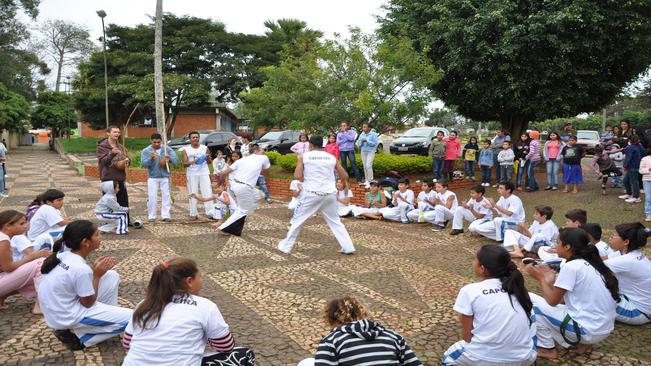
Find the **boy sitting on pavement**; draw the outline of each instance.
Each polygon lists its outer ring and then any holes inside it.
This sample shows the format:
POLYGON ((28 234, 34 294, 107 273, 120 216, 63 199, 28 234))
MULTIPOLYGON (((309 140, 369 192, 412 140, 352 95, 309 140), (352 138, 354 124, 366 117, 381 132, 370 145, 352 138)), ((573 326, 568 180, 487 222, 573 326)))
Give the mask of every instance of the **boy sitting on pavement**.
POLYGON ((553 209, 548 206, 539 205, 534 208, 533 218, 534 222, 528 228, 524 222, 517 225, 521 233, 511 229, 506 230, 504 236, 504 246, 508 249, 512 247, 511 258, 523 258, 525 253, 522 251, 531 252, 538 252, 538 247, 545 246, 550 246, 554 244, 559 233, 558 228, 551 219, 553 215, 553 209))

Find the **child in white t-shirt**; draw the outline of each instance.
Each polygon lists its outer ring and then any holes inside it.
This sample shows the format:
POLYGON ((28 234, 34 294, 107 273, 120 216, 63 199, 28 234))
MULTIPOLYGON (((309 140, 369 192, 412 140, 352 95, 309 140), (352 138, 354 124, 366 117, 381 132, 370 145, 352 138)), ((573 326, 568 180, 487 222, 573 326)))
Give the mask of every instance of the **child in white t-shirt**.
POLYGON ((234 200, 226 190, 223 183, 213 182, 211 184, 213 191, 213 195, 206 197, 199 196, 195 193, 191 193, 189 198, 193 198, 201 202, 214 202, 213 208, 209 212, 211 218, 218 221, 213 225, 220 226, 230 211, 231 215, 237 208, 234 200))
POLYGON ((590 346, 604 340, 613 331, 617 304, 620 300, 617 278, 604 263, 596 250, 590 243, 589 236, 584 230, 577 228, 562 228, 559 233, 556 248, 558 256, 566 261, 558 274, 545 264, 527 265, 526 272, 541 284, 542 296, 531 293, 537 325, 538 357, 554 359, 559 356, 555 346, 555 341, 565 348, 575 346, 577 353, 585 352, 590 346))
POLYGON ((447 221, 452 220, 454 216, 454 213, 458 206, 458 202, 456 194, 448 190, 448 184, 446 180, 438 180, 435 184, 435 189, 437 193, 435 200, 434 198, 435 207, 433 220, 429 219, 426 214, 426 219, 434 224, 432 231, 440 231, 444 229, 447 221))
POLYGON ((532 315, 533 305, 524 283, 524 278, 509 254, 503 247, 492 245, 484 245, 479 250, 473 261, 473 270, 482 281, 464 286, 459 292, 453 309, 460 314, 460 320, 462 327, 462 340, 454 344, 444 353, 441 365, 471 365, 494 364, 514 366, 519 365, 530 365, 535 362, 537 355, 534 345, 535 325, 532 315))
POLYGON ((10 243, 11 245, 12 257, 15 262, 34 252, 43 249, 51 250, 54 243, 54 239, 52 237, 49 233, 44 233, 37 237, 37 239, 33 242, 28 239, 26 235, 16 235, 12 237, 10 243))
POLYGON ((351 198, 353 197, 353 193, 348 186, 347 182, 337 178, 336 184, 337 192, 336 197, 338 205, 338 216, 343 217, 352 216, 353 207, 351 204, 351 198))
POLYGON ((602 234, 602 229, 600 225, 596 223, 586 223, 580 227, 587 232, 590 238, 591 245, 595 246, 599 252, 600 257, 605 261, 607 259, 616 257, 621 255, 620 252, 612 249, 609 244, 601 240, 602 234))
POLYGON ((41 195, 43 203, 32 217, 30 221, 30 225, 27 234, 29 240, 34 241, 40 235, 44 233, 51 233, 53 237, 58 236, 62 233, 68 223, 72 221, 72 218, 68 217, 64 218, 60 211, 63 206, 65 194, 61 191, 56 189, 49 189, 41 195))
POLYGON ((421 190, 417 197, 417 208, 410 210, 407 214, 407 216, 410 221, 417 222, 421 223, 426 222, 425 217, 425 213, 433 211, 436 204, 434 200, 435 200, 437 193, 433 190, 434 186, 434 183, 428 179, 421 183, 421 190))
POLYGON ((201 365, 206 345, 221 353, 230 353, 233 349, 234 341, 228 325, 224 320, 216 304, 210 300, 198 295, 202 286, 202 276, 194 260, 183 258, 176 258, 159 264, 154 268, 144 300, 138 304, 127 326, 122 343, 127 352, 123 366, 150 364, 154 359, 157 365, 164 366, 187 365, 201 365), (164 303, 162 308, 155 305, 164 303))
POLYGON ((302 182, 298 180, 295 179, 290 182, 290 191, 292 195, 292 198, 288 205, 288 209, 292 210, 293 211, 298 205, 299 201, 298 197, 300 196, 303 186, 302 182))
POLYGON ((212 162, 213 170, 213 174, 217 183, 222 183, 223 181, 222 173, 228 166, 223 151, 219 150, 218 149, 216 156, 216 157, 212 162))
POLYGON ((455 211, 450 235, 457 235, 463 233, 463 221, 470 221, 472 223, 476 222, 479 224, 483 222, 492 222, 492 211, 487 206, 491 203, 485 199, 485 190, 484 185, 476 185, 470 189, 470 198, 458 208, 455 211))
POLYGON ((506 182, 502 181, 497 184, 497 192, 501 197, 496 203, 492 198, 487 198, 484 207, 490 209, 493 217, 492 221, 475 221, 469 227, 469 232, 478 234, 499 242, 503 241, 504 233, 509 228, 515 229, 518 224, 525 222, 525 211, 521 199, 512 193, 516 186, 511 182, 506 182))
POLYGON ((398 191, 393 192, 392 199, 393 207, 385 207, 379 210, 384 219, 395 221, 400 221, 404 224, 408 224, 407 212, 408 212, 414 208, 414 192, 409 187, 409 179, 405 178, 399 180, 398 185, 398 191))
POLYGON ((123 332, 133 313, 131 309, 118 307, 118 289, 120 280, 118 273, 112 270, 116 263, 116 258, 103 256, 96 258, 91 268, 87 261, 89 254, 100 248, 101 234, 97 227, 89 220, 78 220, 70 223, 66 228, 61 238, 54 243, 53 252, 45 261, 41 269, 43 276, 38 289, 40 305, 47 325, 55 331, 55 336, 70 348, 76 350, 91 346, 123 332), (64 245, 70 250, 59 252, 64 245))
POLYGON ((616 224, 614 233, 611 239, 611 248, 623 255, 616 257, 611 257, 604 262, 613 272, 618 281, 621 300, 617 305, 616 312, 616 320, 626 324, 637 325, 647 324, 651 322, 651 262, 643 251, 651 232, 640 223, 616 224))
POLYGON ((527 228, 526 223, 520 223, 517 227, 522 231, 520 232, 511 229, 507 229, 504 234, 504 240, 503 245, 508 249, 512 249, 511 254, 512 258, 523 258, 525 253, 522 251, 531 252, 537 252, 541 246, 549 246, 554 245, 558 234, 558 229, 552 220, 553 210, 550 206, 539 205, 534 208, 533 221, 532 225, 527 228))

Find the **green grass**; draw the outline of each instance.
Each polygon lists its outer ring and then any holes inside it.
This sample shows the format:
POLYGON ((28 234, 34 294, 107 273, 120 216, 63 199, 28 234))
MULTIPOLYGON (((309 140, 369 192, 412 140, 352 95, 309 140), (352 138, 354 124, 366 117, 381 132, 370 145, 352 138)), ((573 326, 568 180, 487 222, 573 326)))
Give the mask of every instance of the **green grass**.
MULTIPOLYGON (((59 140, 67 153, 95 153, 96 151, 97 142, 100 138, 77 138, 68 140, 64 138, 59 140)), ((150 140, 147 138, 126 138, 125 141, 127 149, 131 152, 137 151, 139 152, 150 144, 150 140)))

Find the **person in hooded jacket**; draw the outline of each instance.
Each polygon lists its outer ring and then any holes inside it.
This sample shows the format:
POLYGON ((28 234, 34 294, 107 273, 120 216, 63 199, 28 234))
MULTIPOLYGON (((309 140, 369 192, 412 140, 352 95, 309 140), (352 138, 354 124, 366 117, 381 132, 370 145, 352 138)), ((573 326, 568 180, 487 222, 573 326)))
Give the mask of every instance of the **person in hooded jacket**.
POLYGON ((103 195, 97 203, 95 209, 96 216, 100 220, 106 222, 106 224, 100 227, 99 231, 103 233, 107 233, 115 230, 116 234, 121 235, 127 234, 128 217, 129 209, 130 208, 121 206, 118 202, 116 196, 120 189, 117 181, 106 181, 101 183, 101 188, 103 195))
POLYGON ((368 313, 364 304, 359 300, 349 295, 331 300, 325 307, 323 317, 326 324, 334 328, 319 344, 314 359, 306 359, 300 362, 298 366, 308 366, 315 365, 319 366, 328 365, 350 366, 355 365, 373 365, 378 366, 387 365, 416 366, 422 364, 401 335, 389 329, 374 321, 367 319, 368 313))

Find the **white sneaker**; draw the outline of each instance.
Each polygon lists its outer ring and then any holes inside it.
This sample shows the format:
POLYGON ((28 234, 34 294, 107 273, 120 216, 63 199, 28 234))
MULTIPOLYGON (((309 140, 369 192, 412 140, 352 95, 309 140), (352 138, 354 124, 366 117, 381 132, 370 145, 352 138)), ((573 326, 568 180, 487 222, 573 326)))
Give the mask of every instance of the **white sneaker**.
POLYGON ((631 198, 626 199, 625 202, 630 203, 640 203, 641 201, 641 199, 639 198, 629 197, 631 198))
POLYGON ((618 198, 626 200, 627 199, 632 197, 627 194, 625 194, 623 195, 618 196, 618 198))
POLYGON ((364 187, 365 189, 369 189, 370 188, 370 184, 369 182, 365 182, 364 187))

